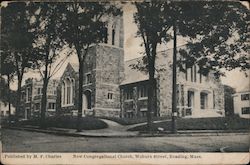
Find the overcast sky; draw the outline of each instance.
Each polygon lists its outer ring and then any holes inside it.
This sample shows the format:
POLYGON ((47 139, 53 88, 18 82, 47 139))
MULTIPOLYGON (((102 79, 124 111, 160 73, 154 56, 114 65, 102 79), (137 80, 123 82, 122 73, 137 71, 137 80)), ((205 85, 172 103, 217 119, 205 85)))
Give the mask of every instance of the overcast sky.
MULTIPOLYGON (((125 60, 127 60, 135 58, 141 56, 141 52, 145 51, 144 50, 140 45, 142 41, 140 38, 136 38, 135 36, 136 36, 137 27, 133 21, 133 13, 135 12, 135 8, 131 5, 127 4, 124 8, 124 51, 125 55, 124 56, 125 60)), ((221 79, 223 84, 226 84, 231 86, 237 89, 237 90, 241 90, 244 88, 248 88, 248 90, 250 85, 249 82, 249 77, 245 77, 245 74, 236 70, 230 72, 226 72, 226 77, 222 77, 221 79)), ((64 64, 60 71, 58 71, 54 78, 59 78, 62 74, 66 66, 69 61, 71 62, 78 63, 77 57, 76 54, 72 54, 64 64)), ((39 78, 39 74, 37 72, 36 74, 32 73, 26 73, 24 76, 24 80, 28 78, 29 77, 39 78)), ((182 46, 185 42, 185 40, 179 37, 178 44, 182 46)), ((169 42, 166 46, 166 48, 172 48, 172 42, 169 42)), ((16 89, 16 83, 14 83, 11 87, 12 89, 16 89)))

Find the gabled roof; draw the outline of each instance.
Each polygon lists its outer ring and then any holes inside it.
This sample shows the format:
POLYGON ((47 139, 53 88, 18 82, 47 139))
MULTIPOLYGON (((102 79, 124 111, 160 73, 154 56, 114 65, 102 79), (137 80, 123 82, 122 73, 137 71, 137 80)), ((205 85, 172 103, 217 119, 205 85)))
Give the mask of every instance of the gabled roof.
POLYGON ((80 64, 76 63, 69 62, 70 66, 71 65, 75 72, 78 72, 79 70, 79 65, 80 64))
POLYGON ((137 58, 133 59, 126 61, 125 60, 124 67, 124 71, 125 77, 123 78, 125 78, 123 82, 122 81, 121 85, 137 82, 141 81, 148 80, 148 76, 146 72, 140 71, 136 69, 134 69, 130 66, 133 64, 137 64, 138 61, 142 60, 142 57, 137 58))

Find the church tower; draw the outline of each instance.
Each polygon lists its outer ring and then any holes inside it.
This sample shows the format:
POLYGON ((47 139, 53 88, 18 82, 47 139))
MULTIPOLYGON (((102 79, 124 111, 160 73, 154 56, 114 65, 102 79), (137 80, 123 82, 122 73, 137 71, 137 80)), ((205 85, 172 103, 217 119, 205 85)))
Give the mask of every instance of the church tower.
POLYGON ((106 26, 103 31, 103 42, 98 44, 91 47, 85 61, 83 71, 84 69, 83 96, 83 114, 88 115, 93 114, 96 116, 114 116, 119 117, 120 113, 120 93, 119 86, 124 76, 124 48, 123 50, 124 39, 123 18, 122 16, 112 17, 111 16, 107 18, 108 22, 106 26))

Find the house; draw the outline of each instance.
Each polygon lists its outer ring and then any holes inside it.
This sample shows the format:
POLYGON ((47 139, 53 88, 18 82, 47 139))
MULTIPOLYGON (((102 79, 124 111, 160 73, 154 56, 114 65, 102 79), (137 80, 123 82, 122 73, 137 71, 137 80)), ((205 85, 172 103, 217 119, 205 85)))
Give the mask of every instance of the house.
POLYGON ((240 117, 245 118, 250 118, 250 92, 249 87, 248 87, 244 89, 236 92, 237 93, 233 94, 234 106, 234 113, 239 115, 240 117))
MULTIPOLYGON (((6 102, 4 102, 0 100, 0 105, 1 117, 8 117, 10 115, 9 110, 9 104, 6 102)), ((14 115, 15 113, 15 108, 11 103, 10 105, 11 111, 11 115, 14 115)))
MULTIPOLYGON (((142 57, 134 59, 128 61, 124 61, 123 34, 123 22, 122 17, 116 17, 110 20, 106 28, 103 42, 91 46, 83 67, 83 75, 84 79, 83 86, 83 100, 82 111, 83 115, 106 116, 120 117, 129 118, 146 116, 147 108, 147 103, 148 77, 146 73, 138 70, 132 69, 131 65, 135 64, 142 59, 142 57)), ((178 106, 178 115, 181 117, 219 117, 225 115, 224 106, 224 88, 220 81, 211 73, 205 76, 199 73, 199 67, 195 65, 186 72, 177 71, 177 82, 178 88, 177 92, 178 96, 177 102, 178 106)), ((157 51, 156 67, 161 69, 162 71, 155 73, 156 94, 153 114, 156 116, 171 116, 172 110, 172 71, 171 67, 172 59, 172 49, 157 51)), ((60 93, 58 97, 60 101, 59 106, 60 113, 76 115, 78 104, 77 100, 78 92, 78 82, 77 78, 79 73, 77 64, 69 63, 64 72, 60 80, 59 89, 60 93)))
MULTIPOLYGON (((42 79, 40 80, 32 78, 28 78, 25 82, 21 89, 21 104, 22 116, 24 119, 28 119, 39 116, 41 111, 41 107, 42 91, 43 83, 42 79)), ((58 84, 58 80, 53 80, 52 78, 49 82, 47 90, 47 110, 46 115, 48 116, 55 115, 56 111, 56 105, 57 91, 56 91, 58 84)))

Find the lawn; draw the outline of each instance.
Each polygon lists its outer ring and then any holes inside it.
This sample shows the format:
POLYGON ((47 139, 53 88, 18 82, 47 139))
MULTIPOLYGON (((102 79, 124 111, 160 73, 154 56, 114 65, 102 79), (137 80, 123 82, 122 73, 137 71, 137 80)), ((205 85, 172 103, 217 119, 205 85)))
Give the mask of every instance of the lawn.
MULTIPOLYGON (((57 116, 55 117, 48 117, 46 120, 46 126, 48 127, 67 128, 72 129, 76 129, 77 127, 77 117, 65 116, 57 116)), ((81 120, 81 128, 84 130, 93 130, 107 128, 108 126, 106 123, 97 118, 93 117, 82 117, 81 120)), ((18 126, 31 125, 35 126, 39 126, 39 119, 34 119, 32 120, 28 120, 19 122, 14 125, 18 126)))
MULTIPOLYGON (((147 122, 147 118, 146 117, 136 118, 125 118, 109 117, 99 117, 99 118, 111 120, 118 123, 122 125, 131 125, 141 123, 147 122)), ((154 122, 155 121, 162 120, 170 119, 170 117, 153 117, 154 122)))
MULTIPOLYGON (((219 118, 181 118, 177 119, 177 129, 180 130, 239 130, 243 129, 245 130, 249 130, 250 126, 250 120, 237 117, 223 117, 219 118)), ((171 129, 171 121, 163 121, 165 122, 154 123, 153 126, 153 131, 157 131, 160 127, 164 129, 166 131, 170 131, 171 129)), ((143 126, 139 126, 129 129, 129 131, 146 131, 147 129, 147 125, 141 125, 143 126)))

